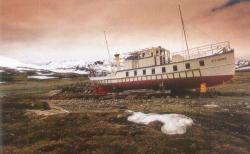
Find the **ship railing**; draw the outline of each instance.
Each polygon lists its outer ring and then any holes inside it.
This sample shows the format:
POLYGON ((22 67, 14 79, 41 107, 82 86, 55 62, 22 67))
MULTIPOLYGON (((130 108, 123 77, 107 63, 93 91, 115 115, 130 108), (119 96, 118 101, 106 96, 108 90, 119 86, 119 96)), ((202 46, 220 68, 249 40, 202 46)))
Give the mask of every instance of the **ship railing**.
POLYGON ((172 54, 172 57, 176 55, 179 55, 183 57, 184 58, 179 60, 179 61, 193 59, 204 57, 216 54, 219 54, 231 51, 232 49, 230 47, 230 42, 226 41, 227 42, 221 42, 213 44, 206 45, 193 48, 188 49, 190 50, 185 50, 180 52, 176 52, 172 54), (189 51, 189 55, 188 53, 189 51))
POLYGON ((121 78, 107 79, 95 81, 96 82, 102 84, 120 83, 129 82, 143 81, 152 80, 160 80, 171 79, 186 78, 199 77, 201 76, 201 72, 200 69, 191 69, 189 70, 181 71, 165 73, 161 74, 147 75, 143 76, 139 76, 129 77, 121 78))

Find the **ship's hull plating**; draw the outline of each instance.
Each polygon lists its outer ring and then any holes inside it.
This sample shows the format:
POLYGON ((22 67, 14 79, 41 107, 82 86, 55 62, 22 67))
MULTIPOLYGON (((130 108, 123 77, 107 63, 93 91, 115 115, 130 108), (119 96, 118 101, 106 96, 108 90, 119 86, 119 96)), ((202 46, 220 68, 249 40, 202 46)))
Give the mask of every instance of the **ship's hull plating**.
POLYGON ((129 90, 136 89, 188 89, 199 88, 201 83, 206 83, 208 87, 210 87, 222 84, 232 79, 234 75, 222 75, 220 76, 208 76, 189 78, 168 79, 162 80, 153 80, 139 81, 131 82, 115 83, 104 85, 96 84, 94 90, 97 93, 103 93, 129 90))

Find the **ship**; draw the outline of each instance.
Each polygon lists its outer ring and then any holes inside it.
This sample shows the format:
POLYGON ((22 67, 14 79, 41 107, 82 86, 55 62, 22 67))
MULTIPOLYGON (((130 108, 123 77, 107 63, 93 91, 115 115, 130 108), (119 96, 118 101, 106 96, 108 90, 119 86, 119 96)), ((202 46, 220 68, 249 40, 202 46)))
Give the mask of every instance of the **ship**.
POLYGON ((181 10, 179 4, 179 8, 187 49, 180 52, 174 53, 160 46, 156 47, 148 48, 137 51, 129 52, 122 59, 119 54, 115 54, 115 61, 112 68, 111 73, 101 76, 95 75, 89 78, 93 83, 93 91, 98 94, 103 94, 115 92, 119 92, 128 90, 141 89, 168 90, 193 89, 198 89, 205 85, 205 87, 211 87, 219 85, 231 80, 235 73, 234 49, 230 47, 230 42, 219 42, 212 44, 204 45, 193 48, 189 48, 187 42, 185 26, 183 20, 181 10))

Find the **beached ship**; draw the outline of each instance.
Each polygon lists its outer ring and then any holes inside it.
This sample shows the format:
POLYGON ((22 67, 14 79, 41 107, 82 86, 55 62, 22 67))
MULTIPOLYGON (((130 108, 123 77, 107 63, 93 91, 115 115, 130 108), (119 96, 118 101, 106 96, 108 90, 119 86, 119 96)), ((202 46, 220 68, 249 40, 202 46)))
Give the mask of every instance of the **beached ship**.
MULTIPOLYGON (((95 93, 105 93, 136 89, 168 89, 172 90, 185 89, 191 89, 200 88, 202 84, 208 87, 219 85, 232 79, 235 73, 234 55, 234 51, 230 46, 230 42, 221 42, 202 46, 190 49, 186 40, 187 49, 181 52, 175 53, 170 53, 170 51, 160 46, 141 50, 128 53, 126 57, 121 61, 118 53, 115 56, 116 61, 112 70, 111 73, 105 76, 91 77, 90 78, 94 83, 93 89, 95 93)), ((186 38, 186 33, 180 9, 181 18, 185 40, 186 38)))

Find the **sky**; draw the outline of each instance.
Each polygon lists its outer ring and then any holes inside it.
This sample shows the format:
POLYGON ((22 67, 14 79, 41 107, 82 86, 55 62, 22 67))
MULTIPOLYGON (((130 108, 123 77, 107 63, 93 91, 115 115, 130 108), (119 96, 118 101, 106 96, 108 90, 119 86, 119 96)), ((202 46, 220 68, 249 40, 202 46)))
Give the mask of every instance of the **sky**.
POLYGON ((128 52, 145 48, 149 48, 155 46, 161 46, 173 52, 179 51, 185 49, 185 45, 178 8, 178 4, 181 4, 183 16, 188 36, 188 42, 190 47, 224 41, 231 41, 231 47, 235 49, 235 54, 237 58, 243 58, 250 57, 250 0, 0 0, 0 55, 27 62, 37 62, 54 60, 77 59, 84 59, 88 61, 104 59, 108 59, 108 54, 103 31, 106 31, 109 46, 111 54, 128 52))

